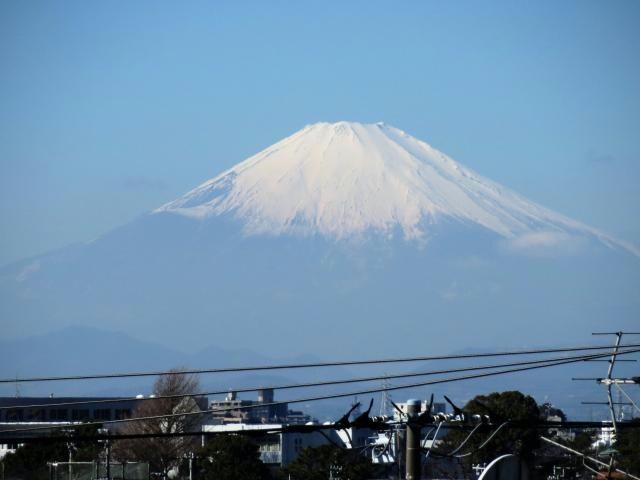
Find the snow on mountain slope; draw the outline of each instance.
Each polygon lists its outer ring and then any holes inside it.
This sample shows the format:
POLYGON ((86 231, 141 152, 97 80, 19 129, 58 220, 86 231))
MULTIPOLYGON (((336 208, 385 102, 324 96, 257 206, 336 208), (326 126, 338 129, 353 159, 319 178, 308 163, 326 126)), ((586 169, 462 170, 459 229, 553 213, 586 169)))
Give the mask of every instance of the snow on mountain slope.
POLYGON ((382 123, 372 124, 339 122, 310 125, 242 162, 177 199, 160 207, 154 213, 169 212, 201 219, 230 214, 241 220, 246 234, 318 234, 339 239, 355 236, 371 231, 390 235, 399 228, 406 239, 424 240, 428 238, 431 226, 447 219, 480 225, 509 240, 514 249, 551 246, 564 242, 573 235, 589 235, 609 246, 618 245, 640 256, 640 250, 587 226, 538 205, 459 164, 444 154, 400 130, 382 123))
POLYGON ((230 348, 246 348, 263 353, 282 351, 340 357, 346 351, 365 358, 372 347, 388 356, 397 355, 397 338, 408 339, 401 347, 407 352, 439 351, 471 345, 478 348, 494 348, 498 331, 501 342, 547 342, 550 331, 558 338, 601 329, 604 321, 617 331, 635 327, 640 306, 637 290, 640 279, 637 257, 630 261, 628 251, 603 245, 617 246, 609 237, 540 207, 461 166, 444 155, 392 127, 341 123, 312 125, 238 165, 153 214, 144 215, 90 242, 18 262, 0 269, 0 318, 5 320, 0 338, 16 338, 27 332, 44 332, 75 325, 110 329, 186 351, 221 340, 230 348))

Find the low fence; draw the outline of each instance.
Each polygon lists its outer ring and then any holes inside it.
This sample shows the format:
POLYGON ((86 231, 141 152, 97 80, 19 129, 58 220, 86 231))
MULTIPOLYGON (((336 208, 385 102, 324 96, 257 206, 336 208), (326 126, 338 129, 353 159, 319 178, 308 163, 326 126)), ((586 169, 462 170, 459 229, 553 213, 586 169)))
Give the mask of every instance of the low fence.
POLYGON ((108 470, 106 463, 86 462, 57 462, 53 463, 49 463, 49 480, 149 480, 149 464, 140 462, 132 462, 110 463, 108 470))

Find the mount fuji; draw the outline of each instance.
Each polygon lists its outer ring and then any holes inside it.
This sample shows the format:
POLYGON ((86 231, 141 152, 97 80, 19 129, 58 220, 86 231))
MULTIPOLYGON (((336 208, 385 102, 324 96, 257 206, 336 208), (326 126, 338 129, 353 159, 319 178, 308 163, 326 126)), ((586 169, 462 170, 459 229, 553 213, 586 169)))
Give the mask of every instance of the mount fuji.
POLYGON ((513 241, 515 246, 537 245, 548 247, 573 235, 592 237, 610 246, 620 246, 637 255, 640 251, 591 228, 535 204, 464 167, 437 150, 400 130, 382 123, 367 125, 356 123, 340 122, 334 124, 322 123, 308 126, 196 188, 182 197, 159 208, 154 213, 174 213, 197 219, 208 219, 230 214, 239 219, 246 234, 295 235, 320 235, 338 240, 362 236, 368 232, 387 235, 398 229, 407 240, 426 240, 434 226, 445 220, 476 225, 513 241))
POLYGON ((341 122, 311 124, 181 196, 94 241, 11 264, 0 269, 0 300, 5 337, 75 325, 106 327, 142 338, 191 350, 213 343, 270 353, 283 351, 348 357, 383 353, 445 351, 456 348, 547 343, 550 335, 562 339, 607 327, 621 329, 635 324, 640 308, 640 248, 543 207, 465 167, 434 148, 389 125, 341 122))

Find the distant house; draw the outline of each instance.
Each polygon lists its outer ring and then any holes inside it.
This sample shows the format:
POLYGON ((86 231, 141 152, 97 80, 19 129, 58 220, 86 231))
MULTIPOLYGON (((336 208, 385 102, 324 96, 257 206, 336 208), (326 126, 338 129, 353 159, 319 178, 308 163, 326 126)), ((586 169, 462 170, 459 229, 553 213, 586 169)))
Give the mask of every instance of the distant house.
MULTIPOLYGON (((298 432, 272 433, 268 432, 280 429, 285 425, 280 423, 274 424, 253 424, 235 423, 223 425, 204 425, 201 430, 205 433, 222 433, 229 434, 253 431, 252 438, 258 443, 260 458, 263 463, 270 467, 285 466, 292 462, 303 448, 318 446, 329 443, 327 437, 320 432, 304 433, 298 432), (258 435, 262 430, 265 435, 258 435)), ((335 442, 341 442, 335 432, 328 430, 325 434, 335 442)))
POLYGON ((92 421, 103 421, 124 419, 129 417, 143 398, 139 398, 123 401, 115 397, 0 397, 0 459, 9 452, 13 452, 20 445, 2 443, 1 435, 3 430, 15 429, 21 426, 27 427, 40 426, 55 426, 92 421), (88 401, 101 403, 87 404, 80 404, 88 401))
POLYGON ((274 390, 271 388, 265 388, 258 391, 258 399, 254 400, 238 399, 235 391, 230 391, 223 400, 215 400, 210 403, 211 417, 211 424, 217 424, 243 423, 252 424, 265 423, 284 422, 287 418, 289 412, 287 403, 281 403, 274 405, 274 390))

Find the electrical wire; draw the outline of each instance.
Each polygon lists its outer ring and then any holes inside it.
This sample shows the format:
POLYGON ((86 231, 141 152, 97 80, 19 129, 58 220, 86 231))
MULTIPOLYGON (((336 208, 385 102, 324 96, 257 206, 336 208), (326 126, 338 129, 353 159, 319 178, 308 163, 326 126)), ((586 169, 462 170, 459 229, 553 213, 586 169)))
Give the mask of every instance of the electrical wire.
MULTIPOLYGON (((368 382, 389 379, 407 378, 474 371, 518 366, 542 364, 556 361, 574 359, 590 359, 611 356, 610 354, 598 354, 573 356, 557 357, 519 362, 513 362, 480 366, 466 367, 451 369, 426 371, 401 374, 373 376, 334 380, 278 385, 268 387, 278 390, 305 388, 368 382)), ((104 399, 45 403, 4 406, 0 406, 0 411, 4 410, 46 408, 68 406, 81 406, 118 403, 136 401, 153 401, 167 399, 191 398, 226 394, 230 391, 237 393, 256 392, 265 386, 203 392, 167 395, 157 395, 153 397, 127 397, 104 399)), ((621 353, 632 353, 624 349, 621 353)))
MULTIPOLYGON (((598 459, 587 455, 581 452, 543 436, 540 436, 541 439, 546 442, 558 447, 582 458, 583 464, 586 468, 598 474, 599 473, 584 463, 586 459, 591 461, 604 467, 609 467, 609 464, 605 463, 598 459)), ((615 470, 625 476, 633 479, 640 480, 640 478, 620 469, 616 468, 615 470)))
MULTIPOLYGON (((79 434, 70 432, 66 435, 50 436, 28 436, 0 437, 3 443, 30 443, 67 441, 86 441, 113 440, 143 438, 165 438, 195 436, 220 436, 228 434, 255 436, 267 434, 287 433, 291 432, 306 433, 325 430, 333 430, 344 429, 343 425, 339 427, 335 424, 299 425, 286 425, 265 429, 255 430, 247 429, 228 432, 195 431, 175 432, 138 433, 126 434, 120 433, 98 434, 79 434)), ((503 428, 536 428, 545 430, 551 427, 561 429, 589 428, 602 428, 602 422, 561 422, 551 425, 547 423, 522 425, 517 422, 511 422, 503 428)), ((66 425, 65 431, 87 426, 86 424, 78 424, 74 425, 66 425)), ((448 454, 432 449, 434 455, 442 457, 451 457, 448 454)), ((386 426, 393 427, 402 425, 406 422, 388 422, 386 426)), ((631 428, 640 428, 640 426, 633 424, 627 425, 623 423, 619 425, 631 428)), ((464 426, 452 424, 447 428, 464 428, 464 426)), ((375 445, 370 445, 369 448, 375 445)))
MULTIPOLYGON (((364 365, 415 362, 425 361, 462 359, 520 355, 530 355, 548 353, 555 353, 612 349, 608 346, 591 346, 545 349, 495 352, 467 354, 432 356, 410 357, 364 360, 353 360, 329 362, 323 362, 258 366, 234 367, 172 371, 127 372, 121 373, 62 376, 11 378, 0 378, 0 383, 17 383, 88 380, 139 377, 158 376, 170 374, 210 374, 289 369, 364 365)), ((635 348, 640 346, 640 344, 626 344, 619 347, 635 348)))
POLYGON ((380 453, 376 453, 375 451, 375 447, 380 445, 373 445, 372 451, 373 455, 377 458, 379 458, 386 454, 390 449, 391 442, 393 438, 394 434, 392 431, 391 434, 389 434, 384 433, 387 438, 387 442, 380 453))
MULTIPOLYGON (((450 382, 479 378, 548 367, 578 362, 590 358, 594 358, 611 355, 607 354, 597 354, 564 360, 543 365, 531 366, 486 373, 425 382, 351 392, 311 397, 286 401, 273 402, 214 409, 201 411, 159 415, 113 420, 107 420, 99 422, 86 422, 82 424, 86 426, 94 425, 117 424, 138 421, 145 421, 206 414, 237 410, 242 410, 295 403, 301 403, 370 394, 385 391, 397 390, 450 382)), ((3 432, 22 432, 66 428, 66 425, 54 426, 42 426, 8 430, 3 432)), ((619 353, 617 354, 636 353, 640 349, 619 353)))
MULTIPOLYGON (((194 412, 187 412, 157 415, 114 420, 108 420, 97 422, 86 422, 81 425, 88 426, 97 426, 112 425, 132 422, 158 420, 179 417, 187 417, 228 411, 254 409, 287 404, 305 403, 340 398, 351 397, 387 391, 399 390, 480 378, 533 370, 584 361, 589 358, 595 358, 611 355, 607 354, 594 354, 576 359, 563 360, 542 365, 536 365, 455 377, 388 387, 377 388, 348 392, 306 397, 290 400, 232 407, 221 409, 220 408, 194 412)), ((68 427, 68 425, 57 425, 53 426, 41 426, 18 429, 7 429, 1 433, 17 433, 46 430, 50 431, 68 427)), ((620 355, 639 352, 640 348, 616 353, 620 355)))
POLYGON ((476 453, 485 447, 504 427, 510 423, 509 421, 505 421, 499 426, 496 429, 480 446, 473 450, 463 454, 457 455, 453 455, 453 457, 458 458, 464 458, 472 455, 476 453))
POLYGON ((426 446, 426 442, 429 436, 437 427, 437 425, 429 429, 425 435, 425 437, 423 443, 423 448, 425 444, 426 446))
POLYGON ((640 408, 635 402, 626 392, 620 385, 616 383, 615 385, 618 389, 629 401, 638 412, 640 412, 640 408))
MULTIPOLYGON (((423 461, 423 465, 427 463, 429 455, 434 445, 441 427, 443 425, 444 421, 440 421, 437 425, 432 441, 431 447, 428 448, 423 461)), ((427 437, 425 437, 424 444, 425 445, 426 445, 427 437)))
POLYGON ((460 451, 464 446, 480 427, 484 426, 483 425, 482 422, 474 427, 468 435, 455 449, 448 453, 448 455, 454 455, 460 451))

